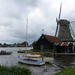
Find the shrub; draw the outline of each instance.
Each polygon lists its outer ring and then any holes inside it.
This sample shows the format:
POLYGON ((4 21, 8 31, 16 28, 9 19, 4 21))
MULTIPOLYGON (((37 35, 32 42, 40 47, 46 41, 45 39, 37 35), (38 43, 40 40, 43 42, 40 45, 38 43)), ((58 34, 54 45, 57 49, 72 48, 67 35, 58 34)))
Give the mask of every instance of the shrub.
POLYGON ((1 66, 0 64, 0 75, 31 75, 32 71, 31 73, 30 69, 26 68, 27 67, 14 66, 8 66, 10 67, 6 66, 1 66))

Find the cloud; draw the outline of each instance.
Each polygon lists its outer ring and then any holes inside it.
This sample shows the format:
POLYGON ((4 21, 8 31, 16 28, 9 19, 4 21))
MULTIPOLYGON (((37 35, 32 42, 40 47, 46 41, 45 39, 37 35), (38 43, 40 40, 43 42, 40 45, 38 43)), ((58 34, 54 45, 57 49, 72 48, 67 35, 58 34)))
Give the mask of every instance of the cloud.
MULTIPOLYGON (((57 25, 56 20, 56 16, 58 19, 60 7, 60 3, 62 3, 61 19, 66 19, 70 21, 75 21, 75 3, 74 5, 75 1, 73 0, 56 0, 58 1, 52 0, 6 0, 8 1, 4 0, 0 0, 0 31, 1 29, 0 36, 0 42, 3 43, 17 43, 21 42, 20 43, 25 41, 26 39, 26 32, 27 18, 28 16, 28 34, 27 32, 28 40, 29 44, 30 44, 35 41, 38 40, 42 33, 54 36, 55 34, 56 27, 57 25), (44 31, 41 30, 44 29, 44 31)), ((71 25, 75 33, 74 27, 75 27, 74 25, 75 23, 71 23, 71 25)))
POLYGON ((0 3, 1 4, 0 7, 0 12, 1 10, 0 15, 0 24, 1 32, 0 36, 4 38, 1 38, 1 42, 3 43, 4 42, 12 43, 12 39, 13 41, 14 42, 25 41, 25 27, 26 21, 25 21, 28 15, 32 10, 36 8, 37 4, 37 0, 36 1, 35 3, 35 1, 33 2, 29 0, 25 1, 26 0, 12 0, 14 1, 6 0, 8 1, 4 0, 1 0, 0 3), (10 41, 10 42, 7 41, 11 40, 10 41), (4 40, 6 41, 3 41, 4 40))

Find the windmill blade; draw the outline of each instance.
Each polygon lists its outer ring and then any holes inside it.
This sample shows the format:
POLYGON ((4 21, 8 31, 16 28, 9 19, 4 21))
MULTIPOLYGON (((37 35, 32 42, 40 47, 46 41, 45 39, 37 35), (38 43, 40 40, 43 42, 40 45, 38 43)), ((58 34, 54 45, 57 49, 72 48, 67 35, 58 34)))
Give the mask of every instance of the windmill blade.
POLYGON ((58 22, 57 16, 56 18, 56 22, 58 22))
POLYGON ((57 25, 55 35, 56 38, 58 27, 58 19, 56 18, 57 25))
POLYGON ((62 6, 62 2, 60 6, 59 16, 59 20, 60 20, 61 12, 62 6))
POLYGON ((56 38, 58 28, 58 24, 57 22, 56 33, 55 31, 55 36, 56 38))
POLYGON ((57 25, 55 34, 55 38, 56 37, 58 29, 58 21, 60 20, 61 12, 62 4, 61 2, 59 14, 59 18, 57 19, 56 17, 57 25))

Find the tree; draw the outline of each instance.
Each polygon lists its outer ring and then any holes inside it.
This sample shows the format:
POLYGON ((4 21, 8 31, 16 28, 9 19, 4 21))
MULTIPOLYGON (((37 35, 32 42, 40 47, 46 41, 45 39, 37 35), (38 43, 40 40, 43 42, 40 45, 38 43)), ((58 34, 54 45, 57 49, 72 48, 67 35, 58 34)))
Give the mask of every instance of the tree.
POLYGON ((2 45, 1 42, 0 45, 2 45))
POLYGON ((20 43, 17 44, 20 45, 20 43))
POLYGON ((7 45, 5 42, 4 45, 7 45))
POLYGON ((35 41, 31 44, 34 45, 36 42, 35 41))
POLYGON ((21 45, 25 45, 26 47, 26 43, 28 47, 28 42, 24 41, 26 42, 21 43, 21 45))
POLYGON ((13 44, 16 45, 16 43, 13 44))

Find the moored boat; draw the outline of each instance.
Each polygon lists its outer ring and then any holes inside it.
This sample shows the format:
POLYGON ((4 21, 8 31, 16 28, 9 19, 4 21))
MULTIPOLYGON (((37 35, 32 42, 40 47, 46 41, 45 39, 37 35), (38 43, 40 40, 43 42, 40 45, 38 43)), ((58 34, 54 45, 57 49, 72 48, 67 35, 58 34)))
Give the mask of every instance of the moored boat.
MULTIPOLYGON (((34 60, 35 59, 23 58, 18 58, 18 61, 22 63, 34 65, 44 65, 46 63, 44 61, 34 60)), ((26 32, 26 45, 25 43, 26 47, 26 53, 25 51, 27 57, 27 33, 28 27, 27 29, 28 25, 28 19, 27 17, 27 21, 26 32)))
POLYGON ((40 66, 46 64, 44 63, 46 62, 37 60, 25 58, 18 58, 18 62, 26 64, 35 65, 39 65, 40 66))
POLYGON ((1 51, 0 54, 1 55, 10 55, 12 52, 1 51))
POLYGON ((37 60, 41 61, 50 62, 53 60, 53 57, 42 57, 38 55, 37 56, 33 55, 28 55, 30 56, 19 56, 19 58, 27 58, 37 60))

